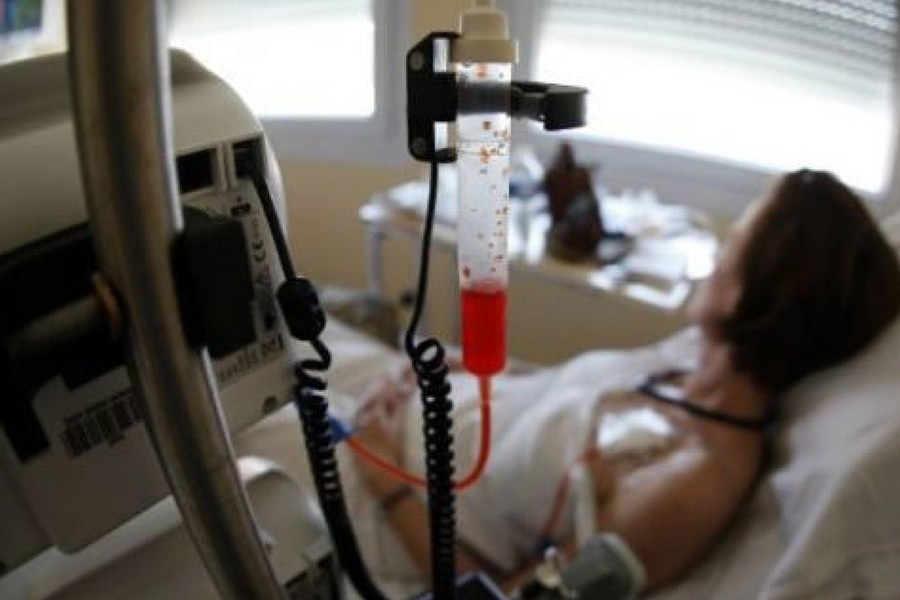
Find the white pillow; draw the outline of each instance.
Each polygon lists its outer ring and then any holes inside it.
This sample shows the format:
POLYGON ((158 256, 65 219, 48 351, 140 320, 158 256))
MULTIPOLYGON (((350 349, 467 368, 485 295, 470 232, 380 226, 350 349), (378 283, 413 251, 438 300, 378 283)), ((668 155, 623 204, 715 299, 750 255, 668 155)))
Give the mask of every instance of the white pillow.
POLYGON ((900 322, 899 318, 867 349, 845 363, 809 378, 785 396, 781 431, 775 445, 775 466, 768 479, 779 505, 781 526, 787 547, 765 583, 760 598, 896 598, 900 593, 900 424, 900 322))

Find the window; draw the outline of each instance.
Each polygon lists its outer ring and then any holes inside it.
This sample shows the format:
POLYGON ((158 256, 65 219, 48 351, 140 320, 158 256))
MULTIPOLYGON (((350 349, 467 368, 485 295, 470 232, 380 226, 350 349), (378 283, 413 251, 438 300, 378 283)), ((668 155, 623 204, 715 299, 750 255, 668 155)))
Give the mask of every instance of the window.
POLYGON ((64 50, 65 46, 63 4, 64 0, 0 0, 0 65, 48 53, 64 50))
POLYGON ((588 131, 597 138, 753 166, 765 170, 783 170, 806 166, 831 170, 851 184, 869 192, 880 192, 888 182, 895 129, 894 118, 895 55, 898 35, 897 5, 891 0, 548 0, 536 3, 540 16, 534 20, 538 47, 532 61, 535 79, 575 83, 591 88, 588 131))
POLYGON ((202 63, 230 83, 256 113, 263 117, 362 118, 371 116, 375 111, 375 24, 372 0, 175 0, 173 6, 172 45, 186 49, 202 63))
POLYGON ((386 164, 398 164, 405 158, 402 128, 396 126, 402 115, 404 59, 409 31, 407 3, 394 0, 169 0, 172 8, 171 17, 172 45, 186 49, 205 65, 228 81, 260 118, 280 158, 386 164))
MULTIPOLYGON (((279 156, 287 158, 398 165, 406 158, 402 123, 405 55, 409 40, 408 3, 395 0, 165 0, 170 45, 187 51, 229 83, 260 119, 279 156)), ((66 50, 65 0, 0 0, 0 64, 45 53, 66 50)))

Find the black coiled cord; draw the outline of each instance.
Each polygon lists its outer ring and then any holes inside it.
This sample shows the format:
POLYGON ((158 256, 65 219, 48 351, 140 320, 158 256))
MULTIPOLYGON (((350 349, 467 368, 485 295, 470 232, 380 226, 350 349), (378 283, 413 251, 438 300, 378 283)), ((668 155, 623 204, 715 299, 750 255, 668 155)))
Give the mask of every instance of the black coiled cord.
POLYGON ((337 551, 340 562, 357 591, 365 600, 384 600, 385 597, 375 585, 365 567, 346 508, 328 416, 328 403, 324 393, 327 385, 324 379, 312 373, 328 370, 331 362, 331 355, 327 348, 318 338, 310 342, 320 358, 300 361, 293 369, 298 382, 295 388, 294 402, 301 420, 309 461, 321 507, 337 551))
POLYGON ((431 161, 430 184, 421 251, 417 290, 413 314, 405 336, 405 347, 415 372, 423 406, 423 431, 426 454, 426 471, 431 541, 432 575, 432 593, 435 600, 453 600, 455 593, 455 525, 455 495, 453 487, 454 463, 451 411, 453 407, 450 397, 451 386, 447 379, 449 370, 446 364, 444 347, 435 338, 429 338, 416 343, 415 335, 421 316, 427 292, 430 250, 438 182, 438 162, 431 161))
POLYGON ((302 341, 309 341, 319 358, 302 360, 295 365, 294 372, 297 382, 294 388, 294 402, 302 424, 308 458, 321 508, 332 538, 341 565, 359 594, 366 600, 387 600, 371 579, 364 564, 346 508, 328 416, 328 403, 324 393, 328 385, 323 378, 315 374, 324 372, 331 365, 331 353, 318 337, 324 327, 325 320, 313 288, 307 281, 296 276, 285 238, 280 227, 276 209, 264 177, 251 156, 239 155, 235 158, 249 176, 259 198, 286 279, 277 293, 281 309, 292 335, 302 341))

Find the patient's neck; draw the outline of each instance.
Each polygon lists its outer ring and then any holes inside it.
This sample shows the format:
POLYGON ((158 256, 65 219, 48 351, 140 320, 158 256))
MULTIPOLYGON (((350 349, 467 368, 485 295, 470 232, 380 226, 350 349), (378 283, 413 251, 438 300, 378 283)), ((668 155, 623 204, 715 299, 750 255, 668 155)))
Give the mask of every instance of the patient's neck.
POLYGON ((685 395, 697 403, 734 416, 749 419, 763 419, 768 411, 769 395, 756 384, 751 377, 736 370, 733 365, 730 345, 706 339, 703 343, 700 363, 697 370, 685 379, 685 395))

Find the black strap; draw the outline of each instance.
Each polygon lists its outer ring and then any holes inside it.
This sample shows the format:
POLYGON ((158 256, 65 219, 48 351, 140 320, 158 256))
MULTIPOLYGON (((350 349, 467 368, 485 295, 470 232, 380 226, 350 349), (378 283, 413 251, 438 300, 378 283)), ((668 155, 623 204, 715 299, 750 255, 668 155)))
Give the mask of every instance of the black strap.
POLYGON ((677 371, 667 371, 648 376, 644 381, 635 388, 636 391, 655 400, 678 408, 695 416, 711 420, 741 429, 751 431, 767 431, 773 423, 773 414, 768 414, 758 419, 740 417, 706 407, 688 399, 674 397, 667 395, 657 387, 660 383, 672 377, 684 373, 677 371))

